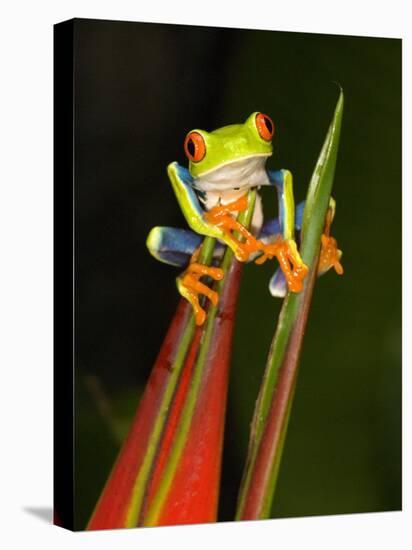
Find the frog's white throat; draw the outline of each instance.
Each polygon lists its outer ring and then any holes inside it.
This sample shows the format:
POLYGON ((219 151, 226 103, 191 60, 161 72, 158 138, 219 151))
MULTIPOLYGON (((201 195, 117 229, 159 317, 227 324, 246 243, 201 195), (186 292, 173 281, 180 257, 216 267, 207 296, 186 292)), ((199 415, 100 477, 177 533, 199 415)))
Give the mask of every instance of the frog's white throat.
POLYGON ((223 165, 194 179, 194 187, 200 191, 205 195, 204 200, 209 208, 216 203, 227 204, 240 197, 250 188, 269 184, 268 176, 265 167, 266 160, 271 154, 263 154, 261 155, 255 155, 231 162, 223 165))

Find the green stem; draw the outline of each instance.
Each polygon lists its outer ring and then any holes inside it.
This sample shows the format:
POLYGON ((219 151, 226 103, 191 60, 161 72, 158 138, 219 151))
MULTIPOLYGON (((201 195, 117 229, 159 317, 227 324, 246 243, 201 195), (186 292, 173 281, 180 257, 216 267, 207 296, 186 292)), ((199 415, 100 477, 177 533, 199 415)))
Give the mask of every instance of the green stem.
MULTIPOLYGON (((167 419, 168 413, 173 397, 188 350, 191 343, 195 328, 194 316, 192 314, 183 333, 178 348, 173 364, 170 369, 171 373, 165 389, 153 429, 150 435, 146 452, 143 461, 136 479, 131 498, 125 523, 125 527, 132 527, 136 526, 142 507, 152 467, 159 444, 167 419)), ((210 264, 212 260, 215 243, 215 239, 210 237, 206 237, 203 242, 199 258, 200 262, 206 265, 210 264)))
POLYGON ((338 149, 343 109, 343 94, 341 90, 332 121, 310 182, 305 207, 302 226, 302 243, 300 252, 303 260, 309 268, 309 274, 305 282, 304 289, 300 294, 289 293, 284 301, 276 330, 269 353, 264 376, 255 409, 249 443, 248 456, 243 475, 236 514, 236 519, 256 519, 269 517, 279 469, 293 397, 301 348, 314 285, 316 277, 321 236, 330 199, 338 149))
MULTIPOLYGON (((182 412, 178 430, 175 436, 173 443, 161 481, 155 495, 150 503, 144 519, 143 524, 148 526, 152 526, 157 524, 169 491, 171 487, 188 435, 196 404, 207 354, 210 347, 215 320, 219 306, 211 306, 208 310, 205 330, 203 336, 198 357, 196 361, 190 386, 182 412)), ((256 191, 249 191, 248 209, 240 214, 239 220, 245 227, 249 227, 252 217, 256 198, 256 191)), ((221 266, 225 274, 226 273, 233 258, 233 252, 227 247, 221 266)), ((216 291, 220 294, 224 283, 224 279, 216 284, 216 291)))

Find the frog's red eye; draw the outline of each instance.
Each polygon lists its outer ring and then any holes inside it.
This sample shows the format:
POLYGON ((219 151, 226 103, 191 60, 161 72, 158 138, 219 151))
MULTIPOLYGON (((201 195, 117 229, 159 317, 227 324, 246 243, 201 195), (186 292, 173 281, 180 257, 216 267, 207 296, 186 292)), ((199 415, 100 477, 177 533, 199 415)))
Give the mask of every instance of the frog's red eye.
POLYGON ((274 126, 273 122, 270 117, 262 113, 258 113, 256 116, 256 126, 260 137, 266 141, 270 141, 273 137, 274 133, 274 126))
POLYGON ((193 162, 197 162, 201 161, 204 157, 206 153, 206 145, 204 139, 200 133, 194 131, 188 133, 185 139, 184 146, 185 153, 189 160, 193 162))

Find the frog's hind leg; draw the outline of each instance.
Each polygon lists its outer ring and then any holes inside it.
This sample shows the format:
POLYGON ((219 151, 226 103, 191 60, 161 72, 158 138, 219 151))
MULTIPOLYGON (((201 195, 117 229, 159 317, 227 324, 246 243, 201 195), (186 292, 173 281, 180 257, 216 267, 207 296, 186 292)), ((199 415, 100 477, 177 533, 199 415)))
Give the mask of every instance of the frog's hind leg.
POLYGON ((331 197, 326 219, 325 226, 321 239, 321 249, 318 267, 318 275, 322 275, 333 267, 338 275, 342 275, 344 271, 340 261, 342 255, 342 251, 338 249, 337 241, 334 237, 330 236, 330 229, 335 215, 336 207, 336 201, 331 197))
POLYGON ((200 246, 195 251, 186 270, 177 278, 176 282, 180 294, 189 301, 192 306, 195 318, 195 322, 199 326, 203 324, 206 318, 206 312, 200 304, 199 295, 203 295, 211 301, 213 305, 217 305, 219 297, 217 292, 208 287, 205 283, 201 282, 200 279, 203 275, 209 277, 216 281, 222 280, 224 276, 223 269, 202 264, 198 262, 198 258, 200 251, 200 246))
POLYGON ((195 251, 201 244, 203 237, 189 230, 167 227, 154 227, 150 232, 147 238, 146 244, 149 251, 156 259, 162 262, 179 267, 185 267, 190 261, 191 257, 195 251))
MULTIPOLYGON (((194 312, 196 325, 202 325, 206 317, 206 311, 200 306, 199 295, 205 295, 215 306, 218 301, 218 294, 201 281, 200 277, 207 276, 215 280, 222 280, 224 271, 216 267, 204 265, 198 262, 198 258, 203 237, 189 230, 166 227, 155 227, 150 231, 146 244, 151 254, 160 261, 180 267, 187 267, 177 279, 177 286, 180 294, 191 303, 194 312)), ((223 246, 217 244, 214 259, 220 257, 223 251, 223 246)))

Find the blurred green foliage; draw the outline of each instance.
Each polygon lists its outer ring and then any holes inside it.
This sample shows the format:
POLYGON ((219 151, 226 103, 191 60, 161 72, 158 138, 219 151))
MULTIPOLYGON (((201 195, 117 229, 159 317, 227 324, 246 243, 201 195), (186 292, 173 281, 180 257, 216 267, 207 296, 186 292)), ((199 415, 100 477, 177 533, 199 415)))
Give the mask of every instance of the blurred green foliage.
MULTIPOLYGON (((276 126, 275 153, 268 167, 290 169, 294 175, 295 201, 302 201, 335 104, 338 80, 345 92, 345 109, 334 188, 338 209, 332 231, 343 251, 344 277, 329 273, 318 281, 308 325, 295 398, 272 514, 276 517, 397 510, 401 508, 401 40, 386 39, 105 22, 79 20, 77 36, 77 102, 78 267, 78 341, 76 375, 76 527, 83 528, 100 493, 134 413, 177 300, 173 268, 155 262, 145 250, 144 239, 152 225, 185 225, 165 175, 166 164, 174 159, 184 163, 181 144, 186 131, 194 127, 209 129, 243 120, 257 109, 272 116, 276 126)), ((220 519, 232 520, 245 456, 251 418, 280 304, 270 296, 267 286, 276 265, 269 261, 265 266, 245 265, 238 310, 229 396, 220 519)), ((272 189, 263 190, 266 216, 276 214, 276 199, 272 189)))

